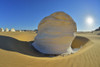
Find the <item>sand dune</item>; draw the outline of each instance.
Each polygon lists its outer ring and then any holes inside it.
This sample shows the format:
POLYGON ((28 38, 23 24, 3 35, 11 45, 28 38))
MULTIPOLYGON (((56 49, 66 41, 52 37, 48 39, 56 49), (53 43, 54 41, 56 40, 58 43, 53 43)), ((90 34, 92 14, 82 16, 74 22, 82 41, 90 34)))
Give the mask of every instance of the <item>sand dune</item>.
POLYGON ((83 46, 79 51, 74 54, 73 54, 66 56, 62 57, 64 56, 49 57, 40 53, 33 48, 30 46, 32 45, 30 45, 36 35, 32 32, 18 32, 14 33, 10 32, 0 32, 0 67, 100 67, 100 48, 99 50, 100 44, 100 37, 99 35, 89 34, 77 34, 77 36, 72 44, 72 48, 78 48, 82 46, 83 46))
POLYGON ((8 32, 0 32, 0 35, 8 36, 16 39, 22 41, 33 41, 35 36, 37 35, 33 32, 18 32, 14 33, 8 32))

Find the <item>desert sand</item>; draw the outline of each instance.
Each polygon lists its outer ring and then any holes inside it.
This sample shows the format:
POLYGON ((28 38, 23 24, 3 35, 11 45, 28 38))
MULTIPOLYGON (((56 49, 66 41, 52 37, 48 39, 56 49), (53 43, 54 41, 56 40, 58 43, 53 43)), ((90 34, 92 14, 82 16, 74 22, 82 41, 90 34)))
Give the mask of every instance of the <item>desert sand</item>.
POLYGON ((30 44, 31 44, 34 39, 34 38, 37 34, 33 32, 14 32, 16 33, 10 32, 0 32, 0 67, 100 67, 100 35, 98 35, 94 33, 77 33, 77 35, 72 44, 72 48, 78 48, 82 47, 79 51, 73 54, 72 54, 65 56, 61 56, 49 57, 38 52, 33 48, 32 48, 30 44))

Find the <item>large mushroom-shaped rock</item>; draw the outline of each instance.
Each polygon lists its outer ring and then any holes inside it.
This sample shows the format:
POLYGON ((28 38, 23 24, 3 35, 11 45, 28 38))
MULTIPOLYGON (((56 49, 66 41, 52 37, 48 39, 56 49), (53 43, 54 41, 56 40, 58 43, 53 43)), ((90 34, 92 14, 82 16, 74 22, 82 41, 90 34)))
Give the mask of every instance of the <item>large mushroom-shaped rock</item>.
POLYGON ((73 52, 71 46, 71 44, 73 40, 75 37, 75 32, 77 31, 76 26, 76 24, 72 18, 67 14, 63 12, 56 12, 52 14, 51 15, 44 18, 40 23, 38 27, 38 32, 36 37, 35 38, 35 42, 32 43, 32 46, 40 52, 46 54, 64 54, 62 53, 71 54, 73 52))
POLYGON ((15 29, 13 28, 12 27, 11 32, 15 32, 15 29))
POLYGON ((9 32, 9 29, 7 28, 6 27, 5 32, 9 32))
POLYGON ((4 32, 4 29, 2 28, 0 28, 0 32, 4 32))

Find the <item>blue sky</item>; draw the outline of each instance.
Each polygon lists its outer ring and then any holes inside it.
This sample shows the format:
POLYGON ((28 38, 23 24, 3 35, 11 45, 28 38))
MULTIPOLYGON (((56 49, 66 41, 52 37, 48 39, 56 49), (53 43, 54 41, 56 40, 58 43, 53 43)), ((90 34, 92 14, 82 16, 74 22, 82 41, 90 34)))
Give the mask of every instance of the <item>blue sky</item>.
POLYGON ((32 30, 37 28, 40 21, 45 17, 55 12, 59 11, 63 11, 70 15, 74 20, 76 22, 78 31, 90 31, 95 29, 99 27, 100 25, 100 0, 0 0, 0 27, 6 28, 10 28, 8 29, 14 28, 19 30, 21 29, 32 30), (94 19, 94 22, 92 26, 86 23, 86 17, 87 17, 90 16, 94 19))

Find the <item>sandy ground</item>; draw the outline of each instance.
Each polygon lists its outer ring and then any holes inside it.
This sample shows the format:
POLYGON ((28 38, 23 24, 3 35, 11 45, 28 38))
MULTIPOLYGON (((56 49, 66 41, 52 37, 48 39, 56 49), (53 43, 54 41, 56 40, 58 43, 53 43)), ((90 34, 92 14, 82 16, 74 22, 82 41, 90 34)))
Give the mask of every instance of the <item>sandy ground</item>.
POLYGON ((32 32, 0 32, 0 67, 100 67, 100 35, 98 35, 91 33, 78 33, 75 39, 72 44, 72 48, 80 48, 82 45, 82 48, 77 52, 73 54, 66 56, 60 56, 52 57, 48 57, 38 52, 33 48, 31 46, 32 40, 33 42, 35 35, 36 37, 36 33, 32 32))

